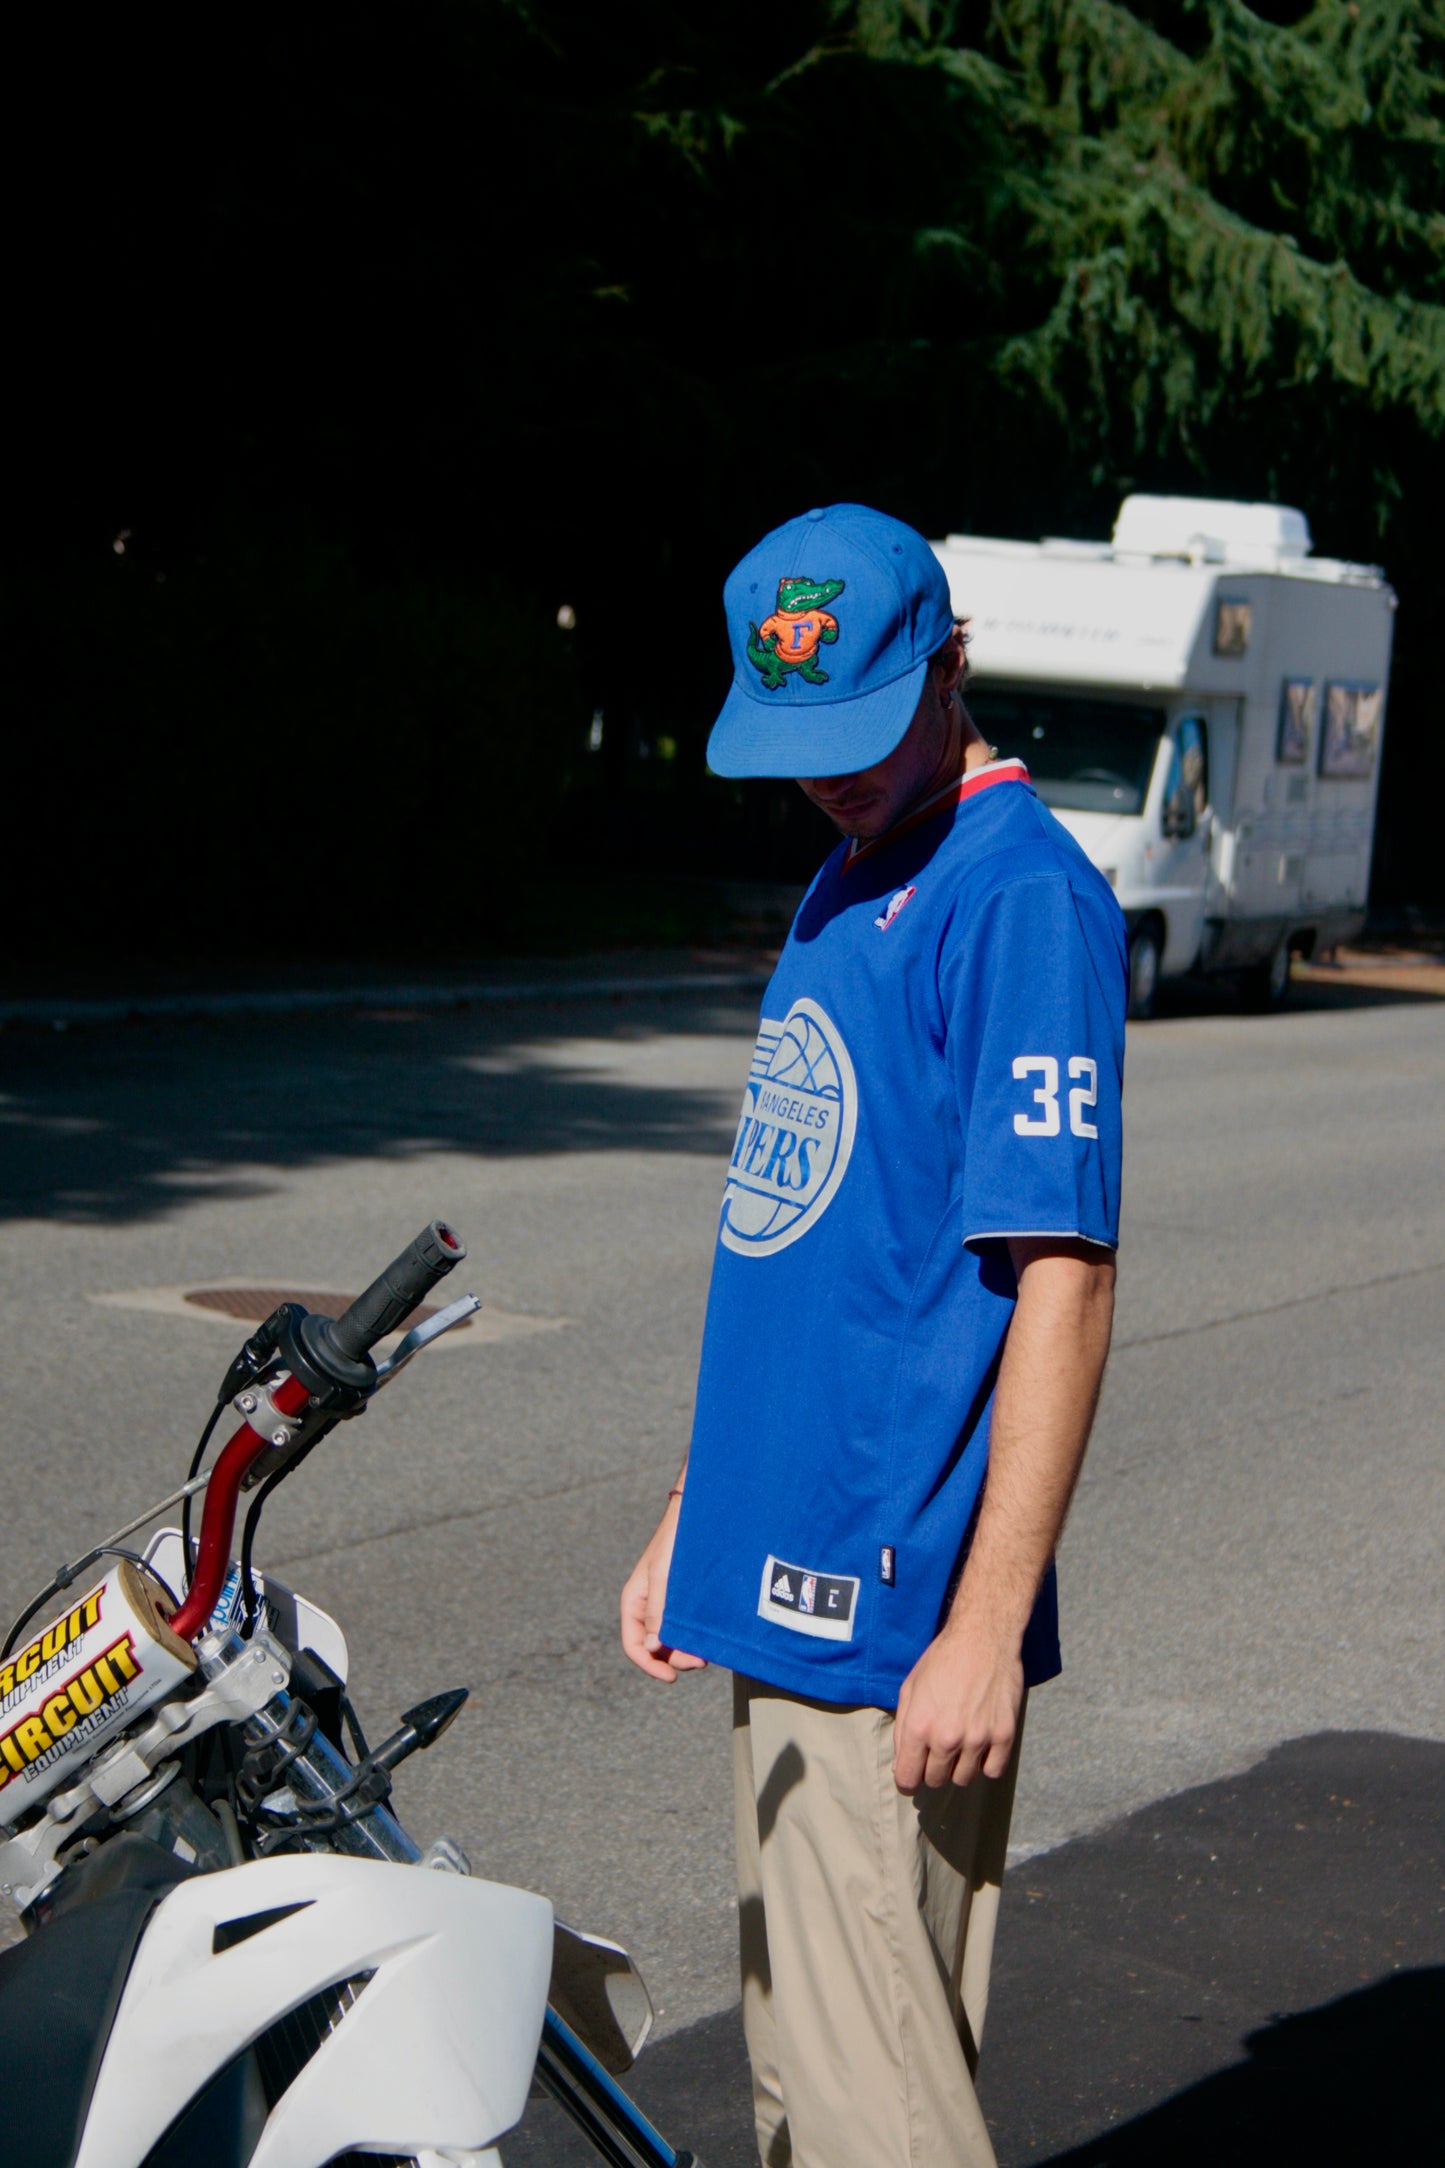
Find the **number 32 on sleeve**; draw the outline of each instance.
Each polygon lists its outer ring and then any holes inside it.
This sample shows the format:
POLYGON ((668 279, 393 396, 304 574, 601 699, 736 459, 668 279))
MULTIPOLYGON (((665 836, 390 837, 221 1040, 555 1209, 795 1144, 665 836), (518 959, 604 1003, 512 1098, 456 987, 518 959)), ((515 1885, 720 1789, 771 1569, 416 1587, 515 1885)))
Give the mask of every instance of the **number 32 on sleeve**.
MULTIPOLYGON (((1048 1055, 1020 1056, 1011 1065, 1014 1078, 1023 1082, 1032 1076, 1042 1077, 1031 1096, 1041 1111, 1036 1116, 1021 1112, 1014 1115, 1013 1126, 1017 1135, 1040 1138, 1058 1136, 1061 1130, 1059 1098, 1059 1061, 1048 1055)), ((1098 1138, 1097 1126, 1087 1117, 1098 1101, 1098 1063, 1090 1057, 1075 1055, 1068 1058, 1067 1073, 1070 1080, 1080 1079, 1068 1093, 1070 1132, 1082 1138, 1098 1138)))

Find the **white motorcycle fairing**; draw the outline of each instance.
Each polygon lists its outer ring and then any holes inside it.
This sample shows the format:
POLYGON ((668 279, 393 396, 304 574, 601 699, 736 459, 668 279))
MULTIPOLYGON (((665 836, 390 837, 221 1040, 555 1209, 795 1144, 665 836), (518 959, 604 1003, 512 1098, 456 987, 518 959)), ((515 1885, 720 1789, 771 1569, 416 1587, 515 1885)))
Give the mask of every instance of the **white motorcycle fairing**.
POLYGON ((488 2146, 521 2119, 545 2014, 553 1944, 551 1905, 538 1895, 437 1870, 302 1852, 195 1877, 168 1892, 147 1925, 125 1986, 95 2086, 74 2168, 135 2168, 213 2076, 286 2014, 327 1988, 350 1986, 354 1997, 269 2113, 250 2168, 320 2168, 355 2146, 401 2154, 468 2153, 488 2146))

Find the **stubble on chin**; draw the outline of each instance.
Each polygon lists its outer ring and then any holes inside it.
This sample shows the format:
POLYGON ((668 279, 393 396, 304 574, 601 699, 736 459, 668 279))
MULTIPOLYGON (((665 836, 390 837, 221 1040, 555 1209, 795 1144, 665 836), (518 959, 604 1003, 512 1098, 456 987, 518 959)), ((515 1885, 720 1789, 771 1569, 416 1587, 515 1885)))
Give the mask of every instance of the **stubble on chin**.
POLYGON ((891 816, 888 807, 872 801, 866 801, 855 809, 835 809, 820 801, 810 792, 805 791, 805 795, 844 838, 866 841, 883 832, 890 823, 891 816))

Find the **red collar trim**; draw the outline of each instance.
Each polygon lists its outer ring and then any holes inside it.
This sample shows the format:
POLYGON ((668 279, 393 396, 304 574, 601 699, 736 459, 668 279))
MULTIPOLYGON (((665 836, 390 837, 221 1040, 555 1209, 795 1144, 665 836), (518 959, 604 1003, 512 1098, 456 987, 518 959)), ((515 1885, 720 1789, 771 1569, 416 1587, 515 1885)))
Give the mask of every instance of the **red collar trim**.
POLYGON ((845 873, 870 855, 894 843, 920 824, 993 786, 1004 783, 1029 783, 1027 766, 1020 760, 1008 759, 992 763, 944 786, 899 822, 879 836, 862 842, 851 839, 841 870, 845 873))

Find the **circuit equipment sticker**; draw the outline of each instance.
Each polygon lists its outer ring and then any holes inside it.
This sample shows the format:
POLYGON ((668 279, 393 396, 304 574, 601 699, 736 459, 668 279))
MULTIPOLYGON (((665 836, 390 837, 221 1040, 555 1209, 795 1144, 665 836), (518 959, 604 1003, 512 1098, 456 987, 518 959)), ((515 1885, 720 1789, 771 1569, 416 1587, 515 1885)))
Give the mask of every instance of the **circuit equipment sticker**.
POLYGON ((55 1621, 39 1636, 0 1667, 0 1719, 10 1703, 23 1689, 28 1702, 36 1682, 42 1682, 48 1673, 63 1670, 66 1650, 99 1622, 107 1583, 101 1583, 69 1612, 55 1621))
POLYGON ((131 1632, 125 1632, 0 1736, 0 1790, 18 1778, 31 1782, 81 1740, 102 1728, 129 1699, 131 1684, 143 1674, 131 1632))

